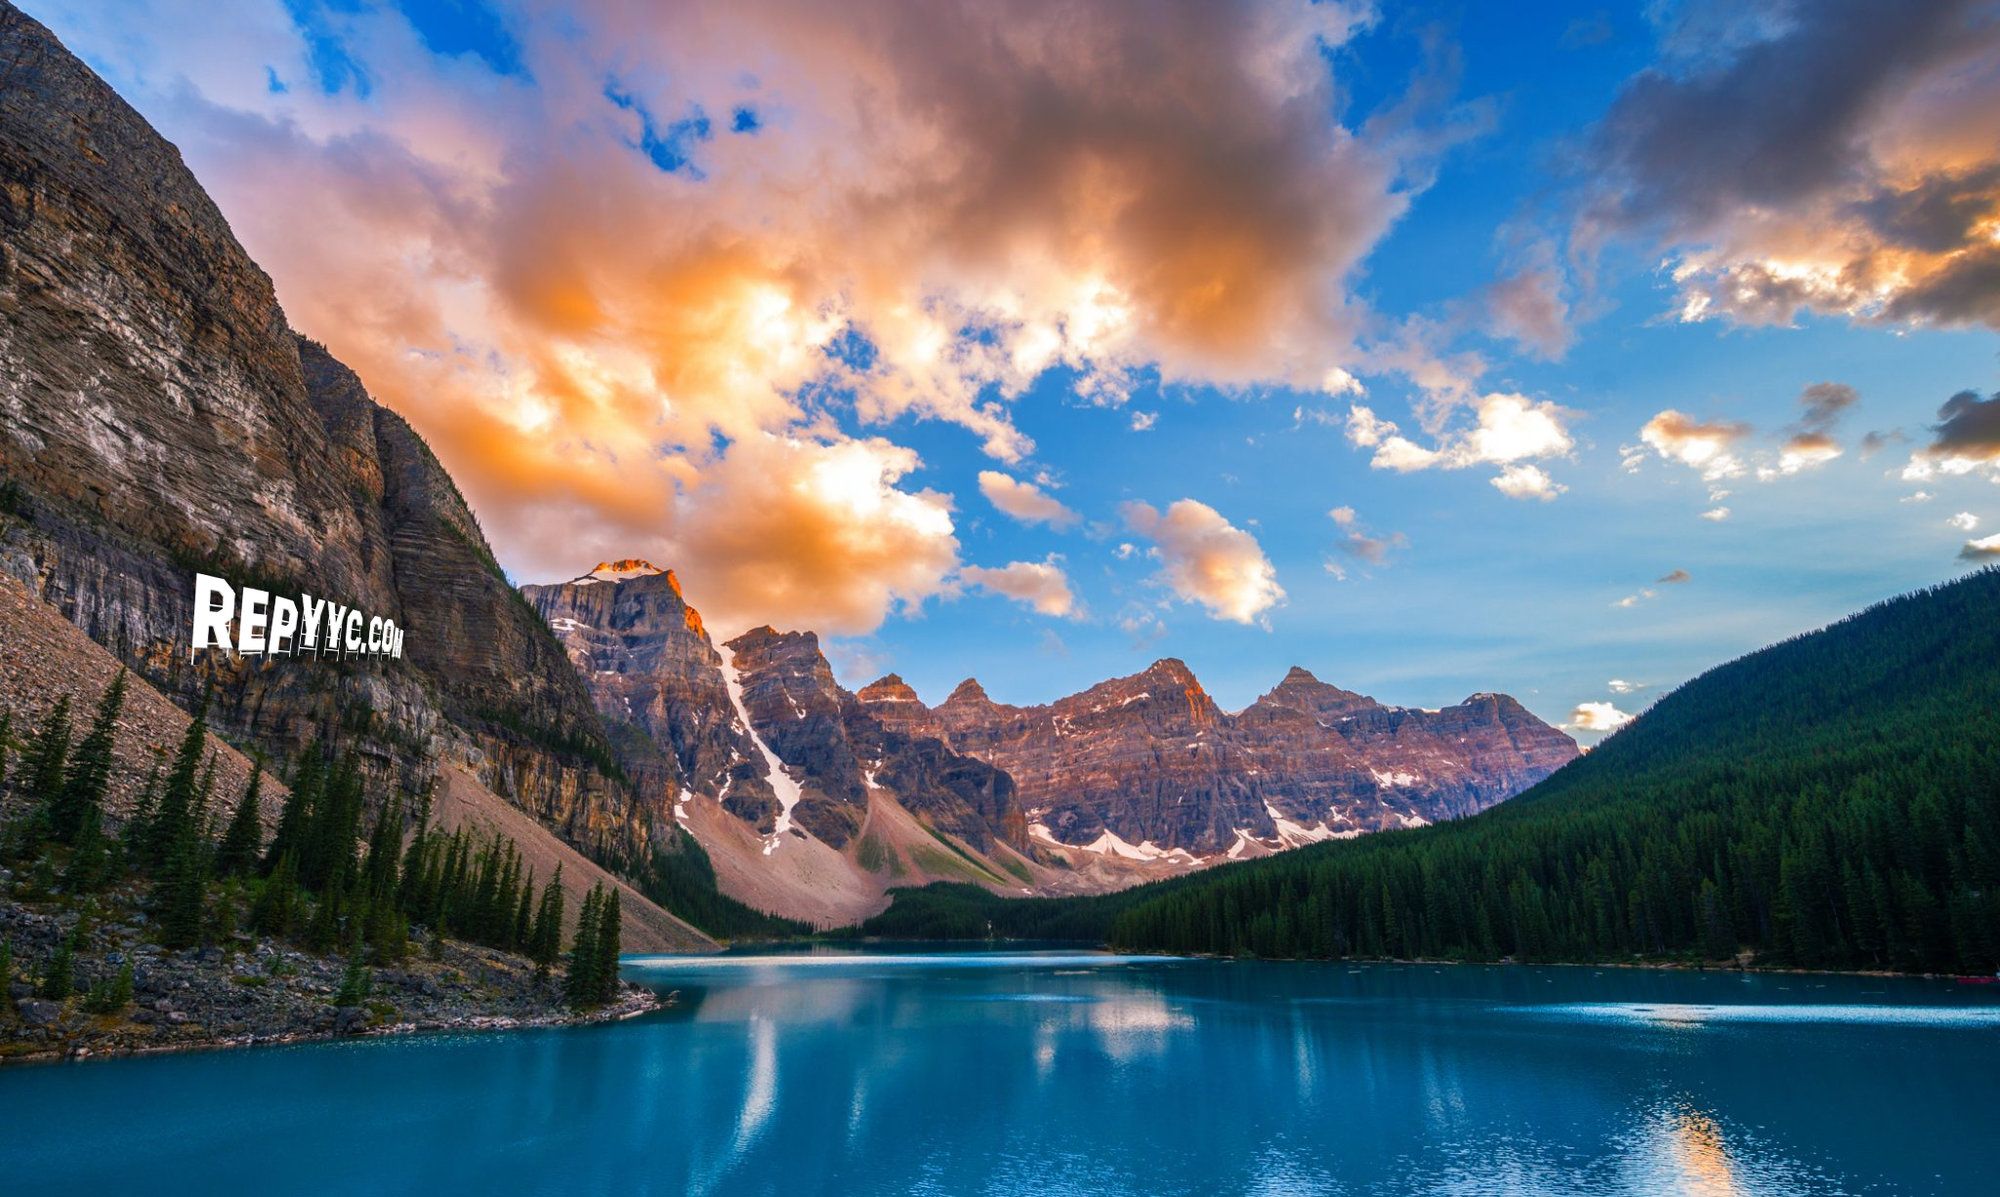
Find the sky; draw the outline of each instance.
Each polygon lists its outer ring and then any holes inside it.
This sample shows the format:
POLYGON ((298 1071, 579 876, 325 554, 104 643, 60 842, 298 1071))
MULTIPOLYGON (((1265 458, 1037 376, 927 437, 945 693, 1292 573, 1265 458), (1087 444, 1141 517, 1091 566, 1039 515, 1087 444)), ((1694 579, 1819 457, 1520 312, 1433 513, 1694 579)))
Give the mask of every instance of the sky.
POLYGON ((1036 703, 1179 656, 1228 709, 1246 705, 1294 666, 1393 704, 1436 707, 1499 689, 1589 743, 1699 671, 1880 600, 2000 558, 2000 3, 1851 0, 1396 6, 1235 0, 644 3, 639 0, 26 0, 26 5, 181 149, 304 333, 322 341, 432 442, 517 582, 561 581, 604 559, 641 556, 673 568, 712 629, 813 628, 848 686, 896 670, 933 703, 972 675, 999 701, 1036 703))

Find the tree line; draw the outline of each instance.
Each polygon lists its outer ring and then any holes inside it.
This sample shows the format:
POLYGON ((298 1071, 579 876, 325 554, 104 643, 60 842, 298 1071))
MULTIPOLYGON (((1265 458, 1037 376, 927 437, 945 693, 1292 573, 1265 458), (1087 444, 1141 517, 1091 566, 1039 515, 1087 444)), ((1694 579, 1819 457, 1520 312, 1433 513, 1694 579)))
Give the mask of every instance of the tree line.
MULTIPOLYGON (((247 932, 287 940, 315 954, 341 953, 351 962, 342 997, 366 996, 365 966, 398 964, 409 954, 413 927, 424 929, 435 954, 449 937, 527 956, 545 976, 562 966, 564 998, 578 1010, 602 1005, 616 997, 621 943, 619 894, 599 884, 588 893, 567 953, 562 946, 565 896, 560 865, 541 887, 511 840, 431 827, 429 792, 414 796, 414 830, 407 832, 403 794, 385 797, 368 823, 366 786, 356 756, 313 744, 300 755, 269 843, 263 836, 263 764, 258 762, 226 822, 215 799, 217 762, 203 713, 192 719, 171 761, 151 769, 133 813, 115 829, 104 805, 114 765, 114 738, 128 683, 122 670, 101 697, 82 739, 72 742, 71 699, 59 697, 9 763, 15 744, 8 714, 0 714, 0 787, 10 788, 19 811, 0 832, 0 855, 25 870, 30 891, 84 898, 124 885, 138 890, 159 943, 180 950, 247 932)), ((65 942, 45 972, 44 995, 68 997, 68 963, 75 945, 65 942)), ((99 1004, 131 997, 129 966, 99 1004)))
POLYGON ((1565 961, 1739 961, 1818 968, 1990 973, 2000 966, 2000 668, 2000 571, 1992 570, 1898 599, 1712 670, 1663 698, 1640 718, 1532 790, 1469 820, 1312 846, 1100 898, 1006 901, 932 889, 908 892, 872 924, 885 934, 965 931, 968 920, 989 920, 1001 935, 1022 928, 1056 928, 1125 949, 1270 957, 1565 961))

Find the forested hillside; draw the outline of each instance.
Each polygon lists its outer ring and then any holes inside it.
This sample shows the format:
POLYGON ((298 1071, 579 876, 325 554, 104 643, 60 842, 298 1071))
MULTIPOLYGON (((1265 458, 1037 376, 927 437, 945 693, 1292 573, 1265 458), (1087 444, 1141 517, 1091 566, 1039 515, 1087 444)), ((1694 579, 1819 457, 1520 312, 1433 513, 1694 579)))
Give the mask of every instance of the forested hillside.
MULTIPOLYGON (((1749 951, 1762 964, 1983 973, 2000 964, 2000 571, 1989 570, 1896 600, 1710 671, 1662 699, 1641 718, 1529 792, 1471 820, 1309 848, 1132 892, 1065 920, 1052 909, 998 912, 995 927, 1063 925, 1127 949, 1309 957, 1363 956, 1546 960, 1729 959, 1749 951)), ((873 925, 893 934, 926 909, 963 924, 970 908, 929 892, 873 925)))

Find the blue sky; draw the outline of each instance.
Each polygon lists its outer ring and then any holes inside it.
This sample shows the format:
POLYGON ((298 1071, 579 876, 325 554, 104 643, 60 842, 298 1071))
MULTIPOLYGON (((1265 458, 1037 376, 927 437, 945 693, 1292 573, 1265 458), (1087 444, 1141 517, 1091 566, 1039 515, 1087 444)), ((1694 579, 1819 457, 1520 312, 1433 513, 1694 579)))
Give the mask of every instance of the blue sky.
POLYGON ((2000 306, 2000 37, 1991 3, 1572 6, 1166 5, 1143 21, 1121 6, 853 5, 575 6, 231 0, 192 17, 148 0, 30 6, 176 142, 274 280, 295 325, 326 342, 434 442, 517 579, 540 582, 634 553, 672 566, 715 625, 819 628, 846 684, 896 670, 933 702, 973 675, 1000 701, 1035 703, 1176 655, 1230 708, 1246 704, 1296 665, 1389 702, 1433 707, 1501 689, 1587 739, 1708 666, 2000 555, 2000 433, 1989 434, 2000 306), (1074 518, 1031 523, 995 508, 978 479, 993 471, 1035 487, 1074 518), (1974 391, 1964 424, 1938 431, 1941 404, 1974 391), (1800 396, 1819 383, 1837 398, 1814 425, 1800 396))

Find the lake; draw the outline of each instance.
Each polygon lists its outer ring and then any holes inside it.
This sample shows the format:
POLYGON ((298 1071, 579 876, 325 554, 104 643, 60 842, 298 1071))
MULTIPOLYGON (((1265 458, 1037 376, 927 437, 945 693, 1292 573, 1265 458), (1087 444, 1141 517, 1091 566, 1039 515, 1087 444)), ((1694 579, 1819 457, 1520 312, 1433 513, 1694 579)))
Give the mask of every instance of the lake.
POLYGON ((1999 1192, 1993 1128, 2000 1117, 2000 994, 1995 987, 1906 979, 1553 968, 1246 963, 1117 957, 1069 951, 823 953, 627 958, 627 976, 680 995, 674 1009, 609 1027, 396 1038, 0 1070, 0 1191, 25 1193, 432 1192, 847 1194, 1866 1194, 1999 1192))

